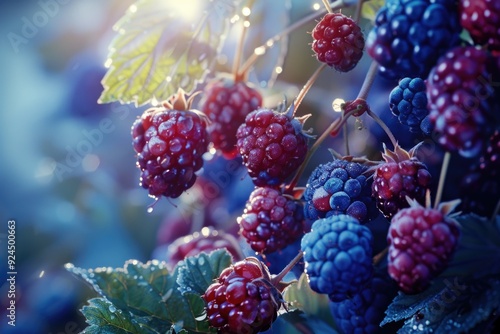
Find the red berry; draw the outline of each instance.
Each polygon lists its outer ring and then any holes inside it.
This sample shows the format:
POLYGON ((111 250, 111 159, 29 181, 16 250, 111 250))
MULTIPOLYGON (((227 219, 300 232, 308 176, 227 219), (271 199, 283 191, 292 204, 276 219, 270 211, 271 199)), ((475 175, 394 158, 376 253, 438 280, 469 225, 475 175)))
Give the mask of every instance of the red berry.
POLYGON ((174 198, 178 197, 195 183, 197 171, 202 167, 203 163, 202 155, 207 151, 208 141, 208 135, 206 129, 206 123, 199 111, 189 110, 189 102, 185 101, 184 92, 180 92, 169 101, 164 102, 162 107, 152 108, 145 111, 141 117, 134 122, 132 129, 133 144, 138 160, 137 165, 141 171, 141 186, 149 190, 149 195, 156 198, 162 196, 174 198))
POLYGON ((409 206, 406 196, 420 203, 425 203, 425 195, 427 190, 430 186, 431 176, 426 166, 415 157, 413 150, 406 152, 397 145, 394 152, 385 149, 384 157, 386 162, 378 166, 373 175, 372 194, 375 198, 378 209, 389 219, 400 210, 409 206))
POLYGON ((299 119, 293 118, 290 112, 294 110, 292 108, 286 113, 279 112, 271 109, 262 108, 254 111, 247 115, 245 123, 240 126, 237 132, 237 146, 246 167, 255 185, 260 186, 278 186, 297 169, 304 160, 307 152, 307 138, 302 129, 302 125, 299 119))
POLYGON ((280 293, 270 282, 270 277, 269 273, 262 263, 254 258, 247 258, 222 271, 216 282, 210 285, 202 297, 207 304, 207 312, 209 324, 217 329, 219 333, 256 333, 267 330, 277 317, 277 312, 283 301, 280 293))
POLYGON ((459 3, 460 23, 469 33, 476 44, 482 45, 486 45, 491 51, 500 52, 500 2, 497 0, 461 0, 459 3))
POLYGON ((312 32, 313 41, 312 48, 316 55, 318 60, 332 67, 341 72, 347 72, 353 69, 361 58, 363 54, 363 50, 365 43, 363 35, 360 28, 356 22, 340 13, 327 13, 315 27, 312 32))
POLYGON ((388 271, 390 275, 398 284, 401 290, 407 293, 418 293, 427 287, 432 278, 444 270, 458 243, 459 231, 456 221, 446 216, 447 212, 443 212, 439 209, 425 208, 413 201, 411 207, 401 210, 392 218, 387 237, 389 245, 388 256, 388 271))
POLYGON ((211 141, 216 149, 218 149, 228 158, 232 158, 237 154, 236 141, 236 133, 238 128, 245 120, 247 114, 261 107, 262 103, 262 97, 259 92, 246 83, 225 78, 220 78, 209 83, 204 90, 204 97, 201 103, 201 111, 205 113, 211 121, 208 130, 211 141))
POLYGON ((263 187, 261 188, 256 188, 251 194, 243 214, 238 219, 241 234, 247 241, 254 251, 262 253, 271 253, 284 248, 292 243, 303 235, 304 226, 303 223, 303 207, 300 202, 292 198, 287 197, 277 190, 271 188, 263 187))
POLYGON ((239 244, 235 237, 222 231, 218 231, 211 228, 205 227, 199 232, 184 236, 177 239, 168 246, 167 257, 167 261, 174 266, 180 261, 184 260, 187 257, 191 257, 203 252, 208 253, 212 251, 225 248, 233 257, 233 261, 239 261, 243 258, 239 244))

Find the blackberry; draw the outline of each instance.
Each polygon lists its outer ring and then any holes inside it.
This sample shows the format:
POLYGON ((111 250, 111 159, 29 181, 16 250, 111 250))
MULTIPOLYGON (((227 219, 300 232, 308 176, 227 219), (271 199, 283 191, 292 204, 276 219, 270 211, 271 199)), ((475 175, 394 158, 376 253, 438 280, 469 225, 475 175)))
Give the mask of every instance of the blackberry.
POLYGON ((500 2, 496 0, 459 0, 460 24, 467 30, 475 43, 479 45, 486 45, 488 49, 497 54, 500 54, 500 2))
POLYGON ((318 166, 311 174, 308 180, 304 194, 305 203, 304 208, 305 217, 311 220, 315 220, 338 214, 347 214, 352 216, 364 223, 375 216, 377 212, 375 206, 374 200, 371 196, 371 179, 366 173, 369 168, 358 163, 350 162, 344 160, 336 159, 332 161, 318 166))
POLYGON ((492 132, 491 126, 494 122, 494 116, 491 112, 494 95, 494 90, 490 82, 494 64, 488 53, 482 50, 470 46, 466 47, 457 47, 449 51, 440 59, 429 75, 427 82, 427 90, 428 104, 430 112, 429 116, 434 128, 438 141, 445 149, 453 152, 458 151, 463 157, 471 157, 479 154, 485 140, 492 132))
POLYGON ((282 249, 291 244, 303 234, 304 227, 303 220, 303 208, 300 202, 292 198, 283 195, 281 191, 272 188, 262 187, 257 187, 251 194, 245 208, 244 212, 237 220, 240 227, 240 233, 247 241, 253 250, 260 253, 271 253, 282 249))
POLYGON ((424 207, 415 201, 410 201, 411 206, 401 210, 392 218, 387 237, 389 246, 388 251, 388 273, 396 281, 403 292, 411 294, 424 290, 429 284, 431 280, 445 269, 458 243, 459 233, 458 223, 447 215, 457 203, 451 203, 447 205, 442 205, 437 209, 424 207))
POLYGON ((359 292, 350 298, 337 302, 330 302, 329 306, 334 319, 335 323, 344 334, 371 334, 383 332, 379 325, 385 316, 385 311, 396 294, 396 290, 393 284, 379 274, 372 278, 368 285, 359 292))
POLYGON ((395 116, 397 116, 400 123, 409 127, 410 131, 414 133, 419 133, 423 132, 427 135, 431 134, 425 123, 422 127, 422 123, 429 113, 427 106, 426 86, 424 81, 420 78, 408 78, 401 79, 397 87, 392 90, 389 97, 389 105, 392 112, 395 116))
POLYGON ((202 297, 207 305, 207 313, 209 324, 217 329, 219 333, 247 333, 252 334, 267 330, 277 317, 277 312, 283 301, 280 293, 270 282, 270 275, 265 266, 255 258, 247 258, 223 270, 216 282, 210 285, 202 297))
POLYGON ((135 121, 132 127, 133 146, 137 154, 137 165, 141 172, 141 184, 143 188, 148 189, 150 196, 156 198, 162 196, 174 198, 178 197, 186 190, 193 186, 196 180, 196 172, 202 167, 203 163, 202 155, 207 151, 208 141, 205 118, 201 113, 195 110, 189 110, 191 101, 186 101, 183 90, 179 90, 177 94, 167 101, 163 102, 162 107, 152 108, 145 111, 141 117, 135 121))
POLYGON ((327 13, 316 25, 312 32, 313 41, 312 48, 315 53, 318 60, 341 72, 347 72, 353 69, 362 57, 365 43, 363 35, 360 28, 356 22, 340 13, 327 13))
POLYGON ((367 36, 366 46, 368 54, 380 65, 380 72, 385 78, 397 80, 406 77, 426 77, 438 58, 449 49, 460 43, 460 33, 462 29, 459 23, 458 6, 455 0, 434 1, 430 0, 387 0, 385 4, 378 12, 375 19, 375 25, 367 36))
POLYGON ((375 198, 378 209, 389 219, 400 210, 409 206, 406 196, 421 203, 425 203, 425 195, 430 186, 431 176, 426 166, 414 156, 415 151, 418 146, 408 152, 397 146, 393 152, 389 150, 384 146, 384 151, 383 156, 386 162, 377 166, 373 175, 372 194, 375 198))
POLYGON ((479 159, 478 163, 473 165, 468 173, 463 178, 460 186, 462 203, 461 210, 468 213, 473 212, 481 216, 490 217, 493 213, 497 204, 500 199, 500 130, 496 130, 489 140, 489 143, 485 151, 479 159))
POLYGON ((211 121, 208 127, 210 139, 216 149, 220 150, 226 158, 233 158, 237 155, 236 140, 236 133, 239 127, 245 120, 247 114, 261 107, 262 103, 262 97, 258 91, 249 84, 241 81, 237 81, 227 78, 219 78, 208 83, 204 90, 202 101, 200 103, 202 112, 204 112, 211 121))
POLYGON ((305 269, 311 289, 319 293, 328 294, 332 301, 340 301, 356 294, 368 283, 373 274, 372 259, 372 251, 373 237, 370 230, 353 217, 340 214, 317 220, 313 223, 311 231, 302 238, 301 247, 304 253, 305 269))
POLYGON ((243 164, 248 168, 248 172, 256 186, 272 186, 277 187, 297 169, 304 160, 307 152, 307 137, 302 128, 302 123, 307 117, 299 119, 293 117, 294 108, 293 104, 285 114, 281 109, 279 111, 263 108, 254 111, 247 115, 245 122, 238 128, 237 135, 237 146, 243 160, 243 164))

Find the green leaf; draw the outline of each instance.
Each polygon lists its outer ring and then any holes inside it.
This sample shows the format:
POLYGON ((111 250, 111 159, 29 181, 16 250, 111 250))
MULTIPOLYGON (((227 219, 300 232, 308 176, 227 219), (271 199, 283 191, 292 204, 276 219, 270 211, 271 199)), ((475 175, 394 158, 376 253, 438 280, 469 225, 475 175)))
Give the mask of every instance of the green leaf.
POLYGON ((211 252, 210 254, 202 253, 196 256, 185 259, 179 269, 179 275, 177 279, 177 282, 181 289, 181 292, 189 292, 193 291, 199 294, 204 294, 206 290, 220 274, 221 272, 231 264, 232 257, 225 248, 211 252))
POLYGON ((472 214, 455 217, 459 223, 461 228, 461 236, 458 247, 447 269, 442 273, 441 277, 469 276, 478 278, 493 275, 500 275, 500 235, 500 215, 494 222, 488 219, 472 214))
POLYGON ((159 333, 160 332, 148 327, 147 324, 141 322, 141 319, 121 310, 117 310, 115 306, 105 299, 100 298, 90 299, 87 305, 82 308, 82 312, 86 318, 89 326, 82 332, 86 334, 98 334, 107 333, 111 334, 134 333, 138 334, 159 333))
POLYGON ((147 0, 137 0, 114 27, 117 33, 109 48, 110 52, 106 64, 108 70, 102 82, 104 89, 99 100, 100 104, 118 101, 125 103, 133 102, 137 105, 143 105, 155 100, 166 100, 181 87, 189 94, 195 89, 197 84, 202 81, 212 66, 219 52, 228 29, 228 19, 234 15, 236 0, 213 0, 209 1, 189 0, 181 1, 147 0))
POLYGON ((321 319, 330 325, 334 327, 334 321, 329 308, 329 299, 327 295, 317 293, 311 289, 307 279, 307 274, 302 274, 297 283, 290 286, 284 291, 284 299, 293 307, 301 310, 307 315, 321 319))
POLYGON ((183 295, 180 290, 177 281, 179 266, 173 273, 169 273, 164 263, 153 261, 143 264, 135 260, 126 261, 124 268, 113 269, 109 268, 100 268, 93 270, 86 270, 69 265, 65 266, 69 271, 90 283, 99 294, 108 300, 118 309, 122 311, 144 319, 144 323, 161 332, 166 332, 172 326, 177 333, 184 328, 189 331, 206 333, 210 332, 208 321, 203 317, 204 309, 204 302, 200 295, 183 295))
POLYGON ((375 21, 376 14, 377 14, 381 7, 385 4, 385 0, 372 0, 364 3, 363 2, 362 13, 361 11, 362 17, 363 17, 371 21, 375 21))

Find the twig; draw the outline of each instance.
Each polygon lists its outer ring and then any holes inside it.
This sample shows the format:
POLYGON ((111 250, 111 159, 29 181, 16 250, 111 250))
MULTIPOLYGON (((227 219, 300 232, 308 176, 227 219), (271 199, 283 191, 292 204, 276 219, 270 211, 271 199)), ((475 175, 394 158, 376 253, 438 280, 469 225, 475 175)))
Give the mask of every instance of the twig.
POLYGON ((440 174, 438 186, 434 204, 434 207, 437 208, 440 202, 442 197, 442 193, 444 188, 446 176, 451 156, 451 154, 447 151, 446 150, 443 160, 440 174))

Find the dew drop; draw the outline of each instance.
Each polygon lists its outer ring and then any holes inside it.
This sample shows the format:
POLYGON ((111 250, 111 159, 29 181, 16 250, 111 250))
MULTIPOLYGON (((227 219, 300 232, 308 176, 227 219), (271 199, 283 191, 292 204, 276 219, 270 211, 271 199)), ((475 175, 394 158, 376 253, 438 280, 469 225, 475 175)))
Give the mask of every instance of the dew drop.
POLYGON ((111 313, 115 313, 117 310, 115 306, 113 305, 109 305, 109 310, 111 313))
POLYGON ((198 259, 198 265, 202 266, 205 265, 205 258, 202 256, 201 255, 198 259))

